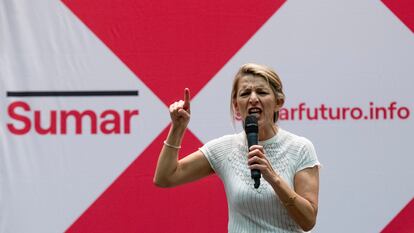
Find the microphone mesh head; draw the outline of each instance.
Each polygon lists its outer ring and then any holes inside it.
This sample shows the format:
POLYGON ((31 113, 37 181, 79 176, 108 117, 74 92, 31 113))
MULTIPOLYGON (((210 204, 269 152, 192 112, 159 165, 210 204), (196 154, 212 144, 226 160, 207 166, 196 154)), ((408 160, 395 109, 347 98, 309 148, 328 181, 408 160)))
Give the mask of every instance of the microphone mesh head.
POLYGON ((245 132, 248 133, 258 133, 258 122, 257 118, 253 115, 248 115, 245 120, 245 126, 244 124, 245 132))

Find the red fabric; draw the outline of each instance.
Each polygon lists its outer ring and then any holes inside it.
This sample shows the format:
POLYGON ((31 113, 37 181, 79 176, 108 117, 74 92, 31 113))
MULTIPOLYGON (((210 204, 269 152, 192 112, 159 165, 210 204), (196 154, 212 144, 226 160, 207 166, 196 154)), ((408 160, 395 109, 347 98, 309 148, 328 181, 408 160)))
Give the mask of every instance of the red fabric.
MULTIPOLYGON (((152 233, 167 232, 227 232, 227 205, 223 186, 220 180, 214 175, 193 183, 169 189, 157 188, 152 182, 158 156, 164 140, 167 135, 169 127, 167 127, 142 154, 139 158, 132 163, 125 171, 86 211, 66 232, 145 232, 152 233)), ((187 154, 195 150, 203 144, 189 131, 187 131, 183 143, 182 154, 187 154)))
POLYGON ((276 11, 283 4, 284 0, 226 0, 193 1, 183 0, 140 1, 134 0, 94 0, 88 1, 74 0, 64 2, 150 89, 167 105, 176 100, 176 96, 181 96, 184 88, 188 86, 194 96, 226 63, 276 11))
MULTIPOLYGON (((157 1, 117 0, 92 0, 88 1, 76 0, 64 2, 96 35, 120 59, 167 105, 181 97, 185 87, 189 87, 194 97, 199 91, 279 8, 286 1, 282 0, 227 0, 191 1, 179 0, 175 1, 165 0, 157 1)), ((66 232, 207 232, 227 232, 227 208, 224 191, 221 183, 215 175, 194 183, 171 189, 160 189, 153 186, 152 179, 159 151, 168 131, 168 126, 141 155, 130 166, 86 211, 66 232)), ((197 149, 202 143, 188 130, 183 146, 182 155, 197 149)))
POLYGON ((414 197, 398 214, 381 232, 382 233, 410 233, 414 232, 414 197))
POLYGON ((383 3, 401 20, 413 33, 414 31, 414 5, 412 0, 383 0, 383 3))

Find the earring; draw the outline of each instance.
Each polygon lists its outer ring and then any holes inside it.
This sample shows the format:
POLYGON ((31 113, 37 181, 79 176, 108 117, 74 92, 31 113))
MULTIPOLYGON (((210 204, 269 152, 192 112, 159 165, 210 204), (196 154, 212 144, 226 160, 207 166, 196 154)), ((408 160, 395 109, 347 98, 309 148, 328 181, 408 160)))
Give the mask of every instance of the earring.
POLYGON ((242 119, 241 115, 239 115, 241 114, 237 112, 234 116, 234 119, 238 121, 241 121, 242 119))

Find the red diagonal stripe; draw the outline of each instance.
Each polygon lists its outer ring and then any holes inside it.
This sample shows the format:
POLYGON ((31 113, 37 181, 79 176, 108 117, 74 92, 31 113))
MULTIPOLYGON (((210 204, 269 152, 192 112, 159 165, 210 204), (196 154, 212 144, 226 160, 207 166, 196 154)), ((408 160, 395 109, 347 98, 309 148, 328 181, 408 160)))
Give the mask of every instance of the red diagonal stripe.
MULTIPOLYGON (((118 1, 110 0, 74 1, 64 0, 65 4, 167 105, 176 100, 176 96, 182 96, 183 87, 190 87, 193 97, 276 11, 285 0, 228 0, 192 1, 176 0, 147 1, 129 0, 118 1)), ((67 231, 70 232, 225 232, 227 227, 227 207, 222 186, 216 178, 208 178, 192 184, 168 190, 161 190, 152 186, 152 178, 161 143, 166 138, 166 129, 154 142, 96 201, 67 231)), ((189 130, 185 139, 183 154, 189 153, 202 144, 189 130)))
MULTIPOLYGON (((126 232, 144 232, 148 233, 173 232, 196 232, 200 233, 227 232, 227 207, 222 182, 214 175, 193 183, 170 189, 162 189, 154 186, 152 180, 159 152, 168 132, 168 126, 147 149, 126 170, 87 210, 66 232, 98 232, 103 233, 126 232)), ((203 144, 189 131, 187 131, 183 143, 181 154, 187 154, 195 150, 203 144)))
POLYGON ((397 215, 381 232, 382 233, 413 233, 414 231, 414 197, 397 215))
POLYGON ((206 1, 170 0, 149 1, 129 0, 92 0, 86 1, 80 0, 62 1, 152 90, 159 97, 168 105, 175 100, 175 96, 181 96, 184 87, 189 87, 194 95, 202 88, 269 18, 282 4, 285 0, 210 0, 206 1))
POLYGON ((382 2, 400 19, 413 33, 414 31, 414 5, 412 0, 382 0, 382 2))

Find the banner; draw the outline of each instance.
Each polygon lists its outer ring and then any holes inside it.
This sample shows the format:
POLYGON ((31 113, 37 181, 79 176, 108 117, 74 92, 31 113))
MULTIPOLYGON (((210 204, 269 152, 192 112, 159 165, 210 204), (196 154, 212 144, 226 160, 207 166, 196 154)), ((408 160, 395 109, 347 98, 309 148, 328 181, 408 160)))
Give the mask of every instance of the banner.
POLYGON ((152 181, 159 153, 170 126, 168 107, 172 102, 183 98, 183 91, 187 86, 191 92, 191 119, 180 153, 182 157, 196 150, 211 139, 242 131, 240 122, 233 123, 230 114, 230 94, 233 77, 241 65, 251 62, 267 65, 275 69, 283 83, 286 99, 278 124, 282 128, 312 140, 321 164, 318 220, 313 232, 414 232, 414 198, 414 155, 410 148, 414 129, 413 113, 414 59, 414 2, 385 0, 317 1, 250 0, 170 1, 96 1, 64 0, 20 1, 2 0, 0 7, 0 233, 103 232, 227 232, 227 205, 223 185, 217 176, 213 175, 193 183, 169 189, 156 188, 152 181))

